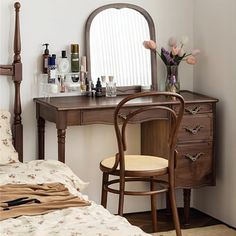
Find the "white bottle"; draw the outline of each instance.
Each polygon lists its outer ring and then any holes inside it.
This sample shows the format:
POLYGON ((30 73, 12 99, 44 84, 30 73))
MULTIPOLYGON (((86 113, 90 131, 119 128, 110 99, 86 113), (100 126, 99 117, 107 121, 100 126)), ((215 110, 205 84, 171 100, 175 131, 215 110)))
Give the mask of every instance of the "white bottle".
POLYGON ((64 75, 69 72, 70 63, 69 62, 68 58, 66 56, 66 51, 63 50, 61 53, 62 53, 62 55, 58 62, 58 70, 60 74, 64 75))

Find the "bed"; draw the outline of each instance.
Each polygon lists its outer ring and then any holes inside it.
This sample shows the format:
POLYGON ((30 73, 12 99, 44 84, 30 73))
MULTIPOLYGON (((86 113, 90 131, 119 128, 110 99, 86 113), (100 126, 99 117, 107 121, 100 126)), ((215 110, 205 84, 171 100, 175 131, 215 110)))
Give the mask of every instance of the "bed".
POLYGON ((0 220, 0 235, 52 235, 75 236, 80 235, 93 236, 97 235, 102 236, 125 235, 140 236, 148 235, 139 228, 130 224, 125 218, 113 215, 103 207, 88 199, 89 198, 80 192, 88 185, 72 172, 72 171, 66 164, 53 160, 34 160, 27 163, 23 163, 23 128, 21 116, 21 110, 20 87, 22 79, 21 47, 19 17, 20 3, 16 2, 14 6, 16 14, 15 19, 14 52, 14 59, 12 65, 0 65, 0 75, 6 75, 13 80, 15 87, 15 93, 13 118, 12 127, 10 124, 11 120, 11 116, 10 112, 0 108, 0 220), (63 207, 55 206, 55 199, 59 200, 63 207), (53 188, 57 190, 56 195, 51 195, 53 188), (40 197, 35 199, 30 196, 40 195, 40 197), (69 196, 71 198, 66 200, 62 197, 69 196), (45 191, 51 192, 47 196, 45 191), (42 200, 46 195, 47 200, 42 200), (73 205, 67 204, 67 200, 73 205), (29 195, 22 197, 27 193, 29 195))

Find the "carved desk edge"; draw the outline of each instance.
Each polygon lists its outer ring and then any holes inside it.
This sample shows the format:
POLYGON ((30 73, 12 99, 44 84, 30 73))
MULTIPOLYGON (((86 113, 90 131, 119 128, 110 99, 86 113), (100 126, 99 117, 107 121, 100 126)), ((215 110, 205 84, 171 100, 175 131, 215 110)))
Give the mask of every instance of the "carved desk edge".
MULTIPOLYGON (((51 97, 49 101, 44 98, 35 98, 33 99, 36 103, 52 109, 57 111, 74 110, 100 109, 107 108, 114 108, 118 103, 123 98, 128 95, 122 95, 112 98, 108 98, 104 97, 94 98, 83 96, 78 96, 56 97, 51 97)), ((189 91, 188 90, 184 90, 179 93, 184 97, 186 105, 187 104, 196 103, 214 103, 218 102, 218 99, 198 93, 189 91)), ((166 104, 175 104, 176 102, 172 100, 160 101, 161 103, 166 104)), ((135 103, 128 105, 131 106, 141 106, 146 103, 144 102, 146 101, 142 101, 139 103, 135 103)), ((148 103, 145 104, 148 105, 148 103)))

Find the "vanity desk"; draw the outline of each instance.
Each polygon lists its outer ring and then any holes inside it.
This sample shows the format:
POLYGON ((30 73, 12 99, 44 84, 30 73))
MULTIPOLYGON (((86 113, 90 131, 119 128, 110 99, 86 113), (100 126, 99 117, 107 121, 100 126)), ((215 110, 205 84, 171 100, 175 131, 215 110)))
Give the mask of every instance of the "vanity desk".
MULTIPOLYGON (((176 188, 180 188, 184 190, 184 199, 185 223, 189 223, 190 197, 191 189, 206 186, 210 186, 215 185, 215 125, 216 105, 217 99, 203 95, 188 91, 180 91, 185 100, 185 114, 179 131, 177 148, 178 152, 178 157, 176 169, 176 188)), ((66 130, 67 126, 80 125, 102 124, 113 125, 113 115, 114 109, 119 102, 124 96, 119 96, 112 98, 100 97, 96 98, 83 96, 74 96, 72 97, 58 97, 52 98, 48 101, 43 98, 35 98, 36 108, 36 114, 38 125, 38 159, 44 159, 45 155, 45 150, 44 146, 45 138, 45 121, 56 123, 58 142, 58 160, 65 163, 65 152, 66 130)), ((165 130, 168 126, 163 118, 163 124, 148 121, 141 124, 141 150, 142 154, 157 155, 161 155, 165 153, 165 148, 156 145, 156 140, 161 139, 166 140, 165 130)), ((149 106, 155 103, 165 103, 175 107, 175 102, 164 97, 160 100, 156 101, 152 101, 144 99, 137 100, 137 102, 130 104, 124 111, 124 115, 128 114, 129 110, 142 105, 149 106)), ((139 123, 146 117, 139 117, 140 120, 135 120, 134 123, 139 123)), ((154 115, 152 111, 148 116, 154 115)))

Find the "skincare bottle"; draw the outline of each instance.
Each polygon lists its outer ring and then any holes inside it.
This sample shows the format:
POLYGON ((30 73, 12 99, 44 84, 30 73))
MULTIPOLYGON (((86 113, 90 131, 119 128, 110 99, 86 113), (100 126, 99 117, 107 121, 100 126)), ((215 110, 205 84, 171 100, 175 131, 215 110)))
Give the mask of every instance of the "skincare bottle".
POLYGON ((86 90, 85 76, 86 76, 84 69, 84 67, 82 64, 80 67, 80 76, 81 90, 83 92, 87 91, 86 90))
POLYGON ((55 84, 56 82, 56 69, 55 58, 56 57, 52 56, 48 58, 48 83, 51 84, 55 84))
POLYGON ((64 93, 65 91, 65 80, 63 75, 59 75, 58 78, 59 85, 60 89, 60 93, 64 93))
POLYGON ((44 51, 44 54, 42 56, 42 73, 47 74, 48 70, 48 59, 50 55, 49 56, 49 51, 48 47, 49 45, 50 44, 46 43, 42 45, 46 47, 44 51))
POLYGON ((54 56, 49 57, 48 60, 48 92, 53 94, 58 93, 58 84, 56 82, 56 64, 55 62, 56 58, 54 53, 54 56))
POLYGON ((77 44, 71 44, 71 72, 79 72, 79 45, 77 44))
POLYGON ((102 87, 101 82, 99 77, 97 80, 96 87, 96 91, 95 96, 97 97, 101 97, 102 95, 102 87))
POLYGON ((83 67, 83 71, 86 72, 87 72, 87 67, 86 56, 82 56, 81 59, 81 66, 83 67))
POLYGON ((64 50, 62 51, 61 52, 61 58, 59 58, 58 63, 58 70, 60 74, 64 75, 69 72, 69 68, 70 64, 68 59, 66 55, 66 51, 64 50))

